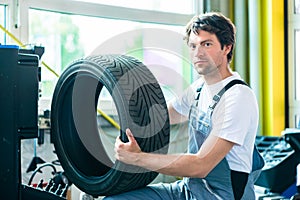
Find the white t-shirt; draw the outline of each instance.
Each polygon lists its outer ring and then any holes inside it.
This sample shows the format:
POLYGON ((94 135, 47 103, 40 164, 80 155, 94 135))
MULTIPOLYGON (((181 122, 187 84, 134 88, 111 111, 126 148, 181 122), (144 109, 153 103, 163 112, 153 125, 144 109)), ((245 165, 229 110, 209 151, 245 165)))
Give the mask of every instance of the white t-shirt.
MULTIPOLYGON (((252 166, 252 157, 254 144, 257 131, 259 115, 257 101, 255 95, 251 89, 247 86, 239 84, 236 84, 224 93, 213 112, 212 119, 212 129, 211 134, 232 142, 236 143, 226 156, 230 169, 247 173, 251 172, 252 166)), ((200 109, 206 112, 208 107, 212 102, 213 96, 219 92, 224 86, 232 80, 242 78, 235 72, 234 74, 218 83, 210 85, 204 84, 200 96, 198 106, 200 109)), ((197 88, 201 86, 204 80, 200 78, 192 84, 186 92, 179 98, 172 100, 172 104, 176 111, 183 115, 188 116, 190 107, 194 102, 197 88)))

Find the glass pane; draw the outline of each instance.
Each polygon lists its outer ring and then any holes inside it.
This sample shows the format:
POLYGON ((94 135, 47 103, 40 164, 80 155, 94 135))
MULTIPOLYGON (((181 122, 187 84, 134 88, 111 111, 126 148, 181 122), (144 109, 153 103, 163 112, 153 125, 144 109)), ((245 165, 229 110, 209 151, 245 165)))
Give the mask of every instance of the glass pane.
POLYGON ((296 96, 296 100, 300 100, 300 57, 297 55, 300 55, 300 30, 296 30, 295 33, 295 55, 294 53, 295 61, 295 76, 296 84, 295 88, 296 96))
MULTIPOLYGON (((41 59, 50 66, 56 73, 61 74, 64 69, 73 61, 92 54, 125 54, 133 56, 142 61, 153 73, 157 78, 163 89, 167 100, 171 98, 189 84, 191 80, 191 69, 185 43, 183 39, 184 26, 173 26, 161 25, 150 23, 143 23, 121 20, 74 15, 68 15, 59 13, 30 9, 29 14, 29 41, 33 44, 45 46, 45 52, 41 59)), ((42 82, 41 86, 42 92, 41 103, 44 102, 43 109, 50 108, 50 102, 57 79, 55 75, 46 68, 42 66, 42 82)), ((110 98, 105 92, 101 93, 100 98, 107 100, 110 98)))
POLYGON ((295 14, 300 14, 300 0, 296 0, 294 1, 295 7, 295 14))
MULTIPOLYGON (((6 6, 2 5, 0 5, 0 24, 3 28, 7 28, 5 26, 5 21, 6 19, 5 14, 5 10, 6 6)), ((5 33, 1 28, 0 37, 0 44, 5 44, 5 33)))
POLYGON ((89 2, 108 5, 119 6, 123 7, 141 9, 157 11, 168 12, 186 14, 193 14, 193 0, 141 0, 91 0, 77 0, 80 1, 89 2))

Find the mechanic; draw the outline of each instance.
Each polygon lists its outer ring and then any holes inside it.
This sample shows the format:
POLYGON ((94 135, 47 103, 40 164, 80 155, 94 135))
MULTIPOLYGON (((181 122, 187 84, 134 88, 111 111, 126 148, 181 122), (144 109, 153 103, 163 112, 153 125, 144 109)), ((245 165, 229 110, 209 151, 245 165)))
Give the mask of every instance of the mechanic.
POLYGON ((259 116, 258 104, 255 95, 249 86, 243 82, 239 74, 230 68, 235 42, 235 27, 231 20, 220 13, 212 12, 193 17, 186 27, 186 34, 185 39, 189 48, 192 63, 200 78, 195 81, 183 95, 169 102, 168 109, 171 124, 181 123, 188 120, 189 126, 189 137, 188 152, 184 154, 159 154, 142 152, 131 131, 127 128, 126 132, 129 142, 123 143, 118 137, 115 144, 116 158, 125 163, 141 167, 164 174, 183 177, 183 179, 172 183, 151 184, 143 188, 104 198, 108 200, 117 199, 142 200, 159 199, 163 200, 172 199, 200 200, 225 199, 245 199, 250 200, 255 199, 254 184, 264 163, 255 146, 255 140, 258 126, 259 116))

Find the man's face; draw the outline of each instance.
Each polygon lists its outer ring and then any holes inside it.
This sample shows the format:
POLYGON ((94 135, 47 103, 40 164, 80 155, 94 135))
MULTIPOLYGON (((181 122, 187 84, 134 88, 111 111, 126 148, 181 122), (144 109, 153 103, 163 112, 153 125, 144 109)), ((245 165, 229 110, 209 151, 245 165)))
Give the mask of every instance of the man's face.
POLYGON ((197 35, 192 32, 189 38, 188 46, 189 48, 191 59, 196 70, 200 75, 214 75, 214 73, 218 73, 220 67, 225 66, 227 66, 227 62, 228 46, 226 46, 222 49, 221 50, 221 45, 215 34, 212 34, 208 32, 201 30, 200 30, 198 35, 197 35))

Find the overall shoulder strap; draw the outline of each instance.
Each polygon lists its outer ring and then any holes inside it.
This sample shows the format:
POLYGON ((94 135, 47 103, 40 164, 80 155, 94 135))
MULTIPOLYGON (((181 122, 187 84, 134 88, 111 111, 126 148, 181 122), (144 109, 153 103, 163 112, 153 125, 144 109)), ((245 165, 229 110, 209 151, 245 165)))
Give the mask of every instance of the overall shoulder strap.
POLYGON ((237 84, 240 84, 248 86, 248 84, 243 81, 238 79, 235 79, 231 81, 226 85, 225 86, 223 89, 218 92, 218 94, 214 95, 213 100, 214 102, 209 107, 213 110, 217 104, 220 100, 223 94, 229 89, 233 86, 237 84))
POLYGON ((204 85, 204 81, 199 88, 198 87, 196 91, 197 93, 197 94, 195 98, 196 103, 194 104, 197 106, 198 106, 199 96, 200 98, 201 91, 204 85))

